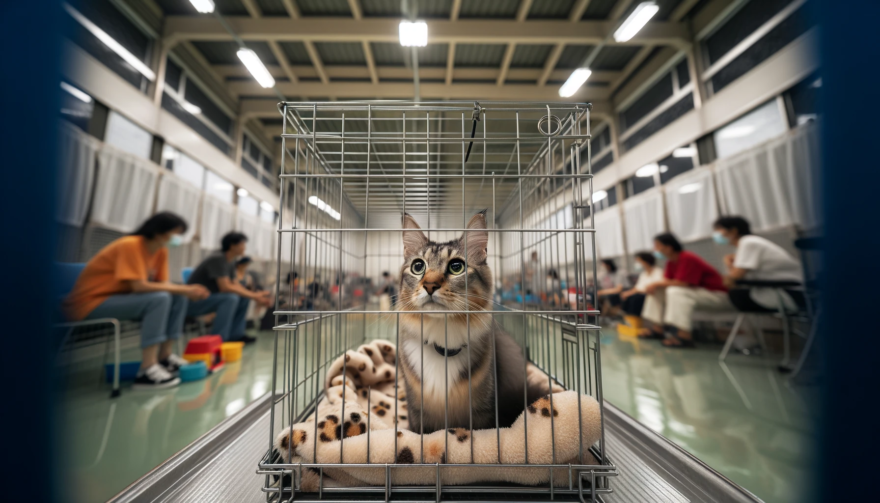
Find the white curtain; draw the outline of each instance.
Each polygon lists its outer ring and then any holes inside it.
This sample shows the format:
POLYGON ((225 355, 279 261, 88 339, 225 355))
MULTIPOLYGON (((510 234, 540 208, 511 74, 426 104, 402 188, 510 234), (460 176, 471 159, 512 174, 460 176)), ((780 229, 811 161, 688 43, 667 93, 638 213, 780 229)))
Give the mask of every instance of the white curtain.
POLYGON ((160 180, 156 208, 156 212, 169 211, 182 217, 188 224, 188 229, 183 238, 183 243, 189 243, 194 235, 197 227, 199 206, 201 199, 202 192, 190 183, 169 172, 164 172, 160 180))
POLYGON ((719 161, 716 170, 725 213, 741 215, 748 219, 757 232, 793 225, 808 229, 821 225, 821 211, 818 190, 820 185, 819 168, 820 158, 817 125, 807 124, 795 131, 750 150, 728 160, 719 161))
POLYGON ((58 174, 59 178, 56 188, 56 220, 60 223, 78 227, 82 227, 85 221, 95 176, 95 164, 97 153, 101 147, 101 142, 75 127, 65 122, 61 122, 60 133, 60 159, 61 165, 58 174))
POLYGON ((158 177, 161 169, 150 161, 122 151, 105 144, 98 155, 99 168, 92 212, 91 221, 105 228, 125 233, 135 230, 152 212, 158 177))
POLYGON ((678 176, 668 182, 665 186, 665 198, 669 224, 669 230, 678 237, 681 241, 690 242, 706 238, 711 236, 713 223, 718 217, 718 208, 712 173, 708 168, 698 168, 678 176))
POLYGON ((665 231, 665 226, 663 200, 663 193, 658 189, 652 189, 628 199, 622 203, 624 215, 626 242, 629 252, 633 253, 644 250, 649 250, 653 248, 653 237, 660 233, 665 231))
POLYGON ((595 216, 596 242, 597 254, 601 257, 605 258, 618 257, 624 255, 623 235, 619 210, 615 206, 600 212, 597 212, 595 216))
POLYGON ((274 225, 263 221, 256 216, 250 215, 238 210, 236 218, 236 230, 244 234, 248 237, 248 255, 258 259, 271 260, 274 256, 274 249, 272 248, 274 229, 274 225))
POLYGON ((233 230, 235 210, 234 206, 219 200, 212 196, 205 194, 203 198, 200 231, 200 248, 207 250, 214 250, 220 248, 220 241, 225 234, 233 230))

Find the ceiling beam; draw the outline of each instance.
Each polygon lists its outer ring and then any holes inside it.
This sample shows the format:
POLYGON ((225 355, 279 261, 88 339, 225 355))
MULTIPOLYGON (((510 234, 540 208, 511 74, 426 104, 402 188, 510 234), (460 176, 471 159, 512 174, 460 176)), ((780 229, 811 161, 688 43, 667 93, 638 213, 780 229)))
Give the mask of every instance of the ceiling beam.
POLYGON ((553 71, 564 49, 565 44, 557 44, 553 49, 549 55, 542 72, 538 80, 538 85, 543 86, 545 85, 553 71))
POLYGON ((223 100, 228 107, 234 110, 237 97, 232 94, 224 84, 224 79, 217 73, 199 50, 189 42, 184 42, 174 51, 179 57, 183 58, 188 67, 188 70, 201 80, 203 85, 210 87, 209 91, 213 92, 215 96, 223 100))
POLYGON ((496 85, 501 86, 503 85, 507 77, 508 72, 510 68, 511 61, 516 48, 516 44, 511 42, 507 47, 505 52, 500 70, 496 81, 496 85))
MULTIPOLYGON (((281 116, 278 110, 276 101, 263 99, 242 99, 240 109, 241 115, 249 119, 257 118, 280 119, 281 116)), ((591 113, 591 117, 607 117, 611 112, 611 106, 609 102, 600 100, 592 101, 593 108, 591 113)), ((492 84, 485 86, 497 93, 498 88, 492 84)), ((520 95, 518 99, 528 99, 528 96, 520 95)), ((412 87, 410 83, 410 96, 412 93, 412 87)), ((558 96, 553 100, 558 102, 558 96)), ((335 86, 339 84, 331 84, 335 86)), ((511 86, 504 86, 506 88, 511 86)))
POLYGON ((701 0, 683 0, 672 12, 669 17, 670 20, 675 21, 679 21, 701 0))
POLYGON ((445 74, 445 84, 450 86, 453 80, 454 70, 454 64, 456 47, 456 43, 454 41, 449 43, 448 47, 447 62, 445 74))
POLYGON ((612 9, 609 15, 609 21, 615 21, 619 20, 632 4, 633 0, 619 0, 612 9))
MULTIPOLYGON (((284 75, 293 83, 298 83, 297 75, 289 64, 288 59, 279 45, 276 41, 268 41, 267 43, 275 58, 279 63, 284 75)), ((233 65, 238 67, 240 65, 233 65)))
POLYGON ((359 20, 363 18, 362 8, 359 0, 347 0, 354 19, 359 20))
MULTIPOLYGON (((505 44, 513 42, 520 44, 596 44, 604 40, 611 31, 613 24, 606 21, 535 20, 522 23, 514 20, 455 20, 427 19, 431 43, 490 43, 505 44)), ((365 18, 360 20, 333 18, 303 18, 265 17, 260 19, 238 16, 225 17, 234 32, 244 40, 309 41, 345 41, 398 42, 398 20, 393 18, 365 18)), ((232 39, 232 35, 211 17, 168 16, 165 21, 164 37, 172 44, 184 40, 216 41, 232 39)), ((649 23, 625 45, 671 45, 685 49, 690 42, 689 28, 684 24, 658 21, 649 23)))
POLYGON ((281 0, 290 18, 295 19, 300 19, 300 12, 297 5, 296 6, 295 0, 281 0))
MULTIPOLYGON (((353 65, 349 66, 332 65, 323 67, 329 79, 349 79, 353 78, 372 79, 368 66, 353 65)), ((493 67, 479 68, 455 68, 455 76, 462 79, 496 81, 502 69, 493 67)), ((375 66, 378 79, 412 79, 413 73, 411 68, 400 66, 375 66)), ((506 79, 513 80, 538 80, 544 70, 540 68, 509 68, 506 79)), ((243 65, 213 65, 214 72, 221 77, 246 77, 251 75, 243 65)), ((611 71, 595 70, 590 77, 590 82, 615 82, 623 73, 619 71, 611 71)), ((425 79, 445 80, 446 67, 420 67, 420 78, 425 79)), ((300 78, 320 78, 312 65, 291 65, 291 70, 300 78)), ((566 69, 555 69, 548 80, 565 80, 572 70, 566 69)), ((275 78, 287 76, 283 67, 274 65, 265 65, 275 78)))
POLYGON ((365 57, 366 62, 371 81, 374 85, 379 83, 379 77, 371 48, 371 44, 367 41, 363 41, 362 44, 363 50, 365 57))
MULTIPOLYGON (((421 82, 420 87, 421 94, 424 98, 470 100, 559 101, 559 97, 556 89, 534 85, 514 84, 498 86, 494 83, 480 84, 453 84, 448 86, 441 83, 429 83, 421 82)), ((327 84, 316 82, 301 82, 297 85, 286 82, 277 82, 275 88, 284 95, 324 96, 337 99, 368 98, 395 98, 410 97, 414 95, 414 85, 410 82, 400 82, 375 84, 368 82, 331 82, 327 84)), ((274 89, 264 89, 253 81, 234 81, 227 83, 228 89, 238 96, 274 96, 274 89)), ((567 101, 605 101, 610 93, 605 87, 597 87, 583 86, 576 95, 567 101)))
POLYGON ((313 65, 322 83, 327 84, 329 80, 324 68, 323 63, 319 54, 312 41, 305 41, 304 44, 313 65))
POLYGON ((569 21, 574 22, 578 22, 582 18, 584 13, 590 4, 590 0, 577 0, 573 6, 570 12, 569 17, 569 21))
POLYGON ((457 21, 459 17, 460 12, 462 3, 462 0, 453 0, 453 3, 451 9, 450 17, 450 21, 457 21))
POLYGON ((262 16, 261 10, 257 4, 256 0, 241 0, 245 8, 249 14, 253 18, 261 18, 262 16))
POLYGON ((516 18, 517 22, 524 22, 528 17, 529 12, 533 2, 533 0, 521 0, 517 11, 516 18))

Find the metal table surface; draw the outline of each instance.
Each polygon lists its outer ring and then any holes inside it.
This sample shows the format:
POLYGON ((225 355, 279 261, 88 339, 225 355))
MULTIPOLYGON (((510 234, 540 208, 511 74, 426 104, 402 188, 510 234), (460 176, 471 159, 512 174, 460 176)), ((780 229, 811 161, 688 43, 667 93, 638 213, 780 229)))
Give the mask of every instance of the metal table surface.
MULTIPOLYGON (((270 397, 266 394, 198 439, 110 500, 115 503, 128 502, 216 502, 259 503, 267 501, 261 489, 263 478, 255 473, 258 461, 266 453, 270 397)), ((611 405, 605 404, 606 443, 620 474, 611 479, 612 494, 603 496, 602 500, 608 503, 661 502, 675 503, 698 502, 756 502, 761 500, 721 475, 666 439, 643 426, 611 405)))

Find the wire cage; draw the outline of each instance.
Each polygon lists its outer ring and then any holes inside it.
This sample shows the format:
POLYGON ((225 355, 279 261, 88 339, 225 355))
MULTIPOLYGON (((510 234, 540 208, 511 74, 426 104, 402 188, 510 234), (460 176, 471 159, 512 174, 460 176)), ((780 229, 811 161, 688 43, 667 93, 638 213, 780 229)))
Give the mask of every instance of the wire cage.
MULTIPOLYGON (((611 492, 609 478, 618 474, 605 447, 598 314, 593 308, 596 280, 590 159, 590 104, 578 103, 356 101, 352 102, 285 102, 278 104, 283 120, 277 279, 275 342, 269 447, 256 472, 265 476, 263 489, 269 502, 301 500, 342 501, 364 500, 385 501, 588 500, 611 492), (580 445, 575 459, 557 459, 558 446, 551 434, 552 463, 530 464, 526 441, 524 463, 425 463, 424 453, 407 463, 371 463, 368 427, 366 464, 285 462, 273 448, 275 437, 291 424, 305 421, 324 399, 325 378, 332 363, 348 351, 374 339, 385 339, 400 347, 400 298, 396 309, 375 294, 399 292, 394 277, 403 274, 402 214, 411 215, 432 242, 454 240, 466 233, 469 218, 485 209, 488 237, 486 261, 494 277, 484 308, 433 310, 431 316, 466 316, 470 336, 472 315, 485 312, 510 335, 549 386, 560 387, 597 399, 601 433, 594 445, 580 445), (458 485, 443 473, 453 469, 547 469, 551 481, 542 485, 495 483, 458 485), (384 473, 384 484, 340 487, 324 483, 324 471, 342 466, 377 470, 384 473), (421 469, 425 476, 423 485, 395 483, 395 471, 421 469), (305 490, 301 480, 306 471, 321 477, 316 491, 305 490)), ((395 372, 394 388, 403 388, 403 374, 395 372)), ((468 365, 468 400, 471 392, 471 371, 468 365)))

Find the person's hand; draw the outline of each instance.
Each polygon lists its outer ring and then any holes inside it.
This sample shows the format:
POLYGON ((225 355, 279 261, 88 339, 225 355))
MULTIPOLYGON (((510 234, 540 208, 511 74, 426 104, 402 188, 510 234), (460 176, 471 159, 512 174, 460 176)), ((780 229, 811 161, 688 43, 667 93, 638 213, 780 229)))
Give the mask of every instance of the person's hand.
POLYGON ((723 257, 723 261, 726 266, 728 267, 732 267, 735 260, 735 254, 728 254, 723 257))
POLYGON ((206 299, 210 296, 210 292, 205 286, 197 284, 187 285, 187 289, 184 295, 189 299, 193 301, 197 301, 206 299))
POLYGON ((660 284, 655 282, 648 285, 645 288, 647 294, 654 294, 657 290, 660 284))
POLYGON ((270 299, 271 293, 268 291, 262 291, 258 292, 255 292, 255 297, 254 299, 257 304, 262 307, 269 307, 271 304, 271 297, 270 299))

